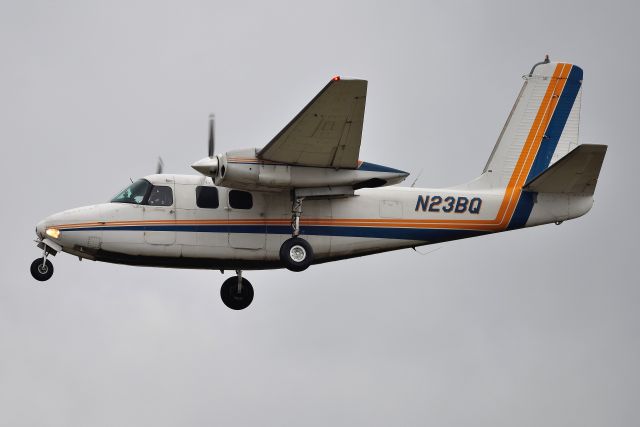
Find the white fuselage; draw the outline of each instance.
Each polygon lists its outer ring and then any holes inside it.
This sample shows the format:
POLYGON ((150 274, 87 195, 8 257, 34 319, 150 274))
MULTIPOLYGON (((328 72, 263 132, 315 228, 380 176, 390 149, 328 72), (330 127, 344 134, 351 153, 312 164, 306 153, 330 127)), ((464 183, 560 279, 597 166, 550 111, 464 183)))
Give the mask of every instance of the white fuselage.
MULTIPOLYGON (((219 269, 257 269, 281 267, 279 250, 283 242, 291 236, 291 192, 243 192, 237 200, 230 200, 231 189, 214 186, 210 177, 185 175, 153 175, 146 178, 152 185, 170 187, 173 196, 170 205, 160 206, 113 202, 73 209, 50 216, 37 225, 38 237, 51 239, 64 251, 83 258, 134 265, 219 269), (197 188, 202 186, 217 188, 218 206, 214 208, 198 207, 197 188), (45 236, 45 229, 53 226, 61 232, 56 239, 45 236), (248 193, 252 199, 249 207, 246 198, 248 193)), ((531 210, 524 224, 516 225, 512 222, 521 194, 520 190, 505 189, 493 190, 474 183, 448 189, 389 187, 356 190, 354 197, 305 199, 301 221, 301 236, 312 245, 317 263, 468 237, 516 228, 566 220, 585 214, 592 206, 592 196, 539 194, 533 197, 531 210)))

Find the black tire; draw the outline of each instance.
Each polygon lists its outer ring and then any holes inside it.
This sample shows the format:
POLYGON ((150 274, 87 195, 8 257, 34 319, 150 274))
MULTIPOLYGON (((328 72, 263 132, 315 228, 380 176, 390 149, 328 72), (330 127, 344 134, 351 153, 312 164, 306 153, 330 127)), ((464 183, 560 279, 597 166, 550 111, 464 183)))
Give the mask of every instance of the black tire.
POLYGON ((252 302, 254 295, 254 291, 250 282, 246 279, 242 277, 242 285, 240 294, 237 292, 238 284, 238 278, 236 275, 225 280, 221 287, 220 293, 223 303, 229 308, 235 310, 241 310, 247 308, 252 302))
POLYGON ((299 272, 307 269, 312 263, 314 259, 314 254, 310 244, 305 240, 298 237, 287 239, 281 246, 279 255, 281 261, 287 269, 295 272, 299 272))
POLYGON ((43 266, 43 258, 38 258, 32 262, 30 270, 33 278, 39 281, 46 281, 52 277, 54 271, 53 264, 47 259, 43 266))

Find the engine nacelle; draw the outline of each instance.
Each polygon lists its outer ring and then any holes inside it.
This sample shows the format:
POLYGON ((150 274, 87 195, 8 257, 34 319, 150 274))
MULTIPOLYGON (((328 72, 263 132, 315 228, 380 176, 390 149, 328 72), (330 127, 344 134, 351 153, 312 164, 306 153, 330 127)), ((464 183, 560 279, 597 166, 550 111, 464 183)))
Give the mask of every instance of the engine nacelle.
POLYGON ((227 154, 219 155, 219 162, 220 166, 214 180, 215 185, 234 188, 242 188, 248 186, 257 186, 259 179, 259 166, 257 163, 233 162, 229 162, 227 154))
POLYGON ((215 185, 231 188, 264 191, 278 191, 307 188, 334 187, 346 187, 354 189, 383 186, 399 183, 407 177, 408 173, 399 170, 364 162, 360 163, 357 169, 341 169, 301 166, 273 163, 256 158, 256 150, 241 150, 203 159, 193 164, 192 167, 202 173, 213 178, 215 185))

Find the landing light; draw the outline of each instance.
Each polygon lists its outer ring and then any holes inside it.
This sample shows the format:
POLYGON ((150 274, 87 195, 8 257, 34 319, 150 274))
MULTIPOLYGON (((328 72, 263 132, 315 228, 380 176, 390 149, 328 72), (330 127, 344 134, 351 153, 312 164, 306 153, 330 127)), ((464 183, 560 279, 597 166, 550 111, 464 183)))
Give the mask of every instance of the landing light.
POLYGON ((60 235, 60 230, 59 230, 56 228, 47 228, 45 232, 46 234, 47 235, 53 238, 58 238, 60 235))

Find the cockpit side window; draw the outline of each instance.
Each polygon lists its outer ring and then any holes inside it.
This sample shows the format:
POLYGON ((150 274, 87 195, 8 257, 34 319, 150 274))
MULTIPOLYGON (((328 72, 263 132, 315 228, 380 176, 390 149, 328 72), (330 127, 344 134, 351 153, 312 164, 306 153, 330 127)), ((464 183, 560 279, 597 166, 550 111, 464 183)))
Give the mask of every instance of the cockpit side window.
POLYGON ((173 206, 173 198, 172 189, 168 186, 153 186, 149 195, 148 200, 146 204, 152 206, 173 206))
POLYGON ((115 196, 111 201, 117 203, 143 204, 145 201, 153 185, 148 181, 144 179, 141 179, 136 181, 127 187, 115 196))

